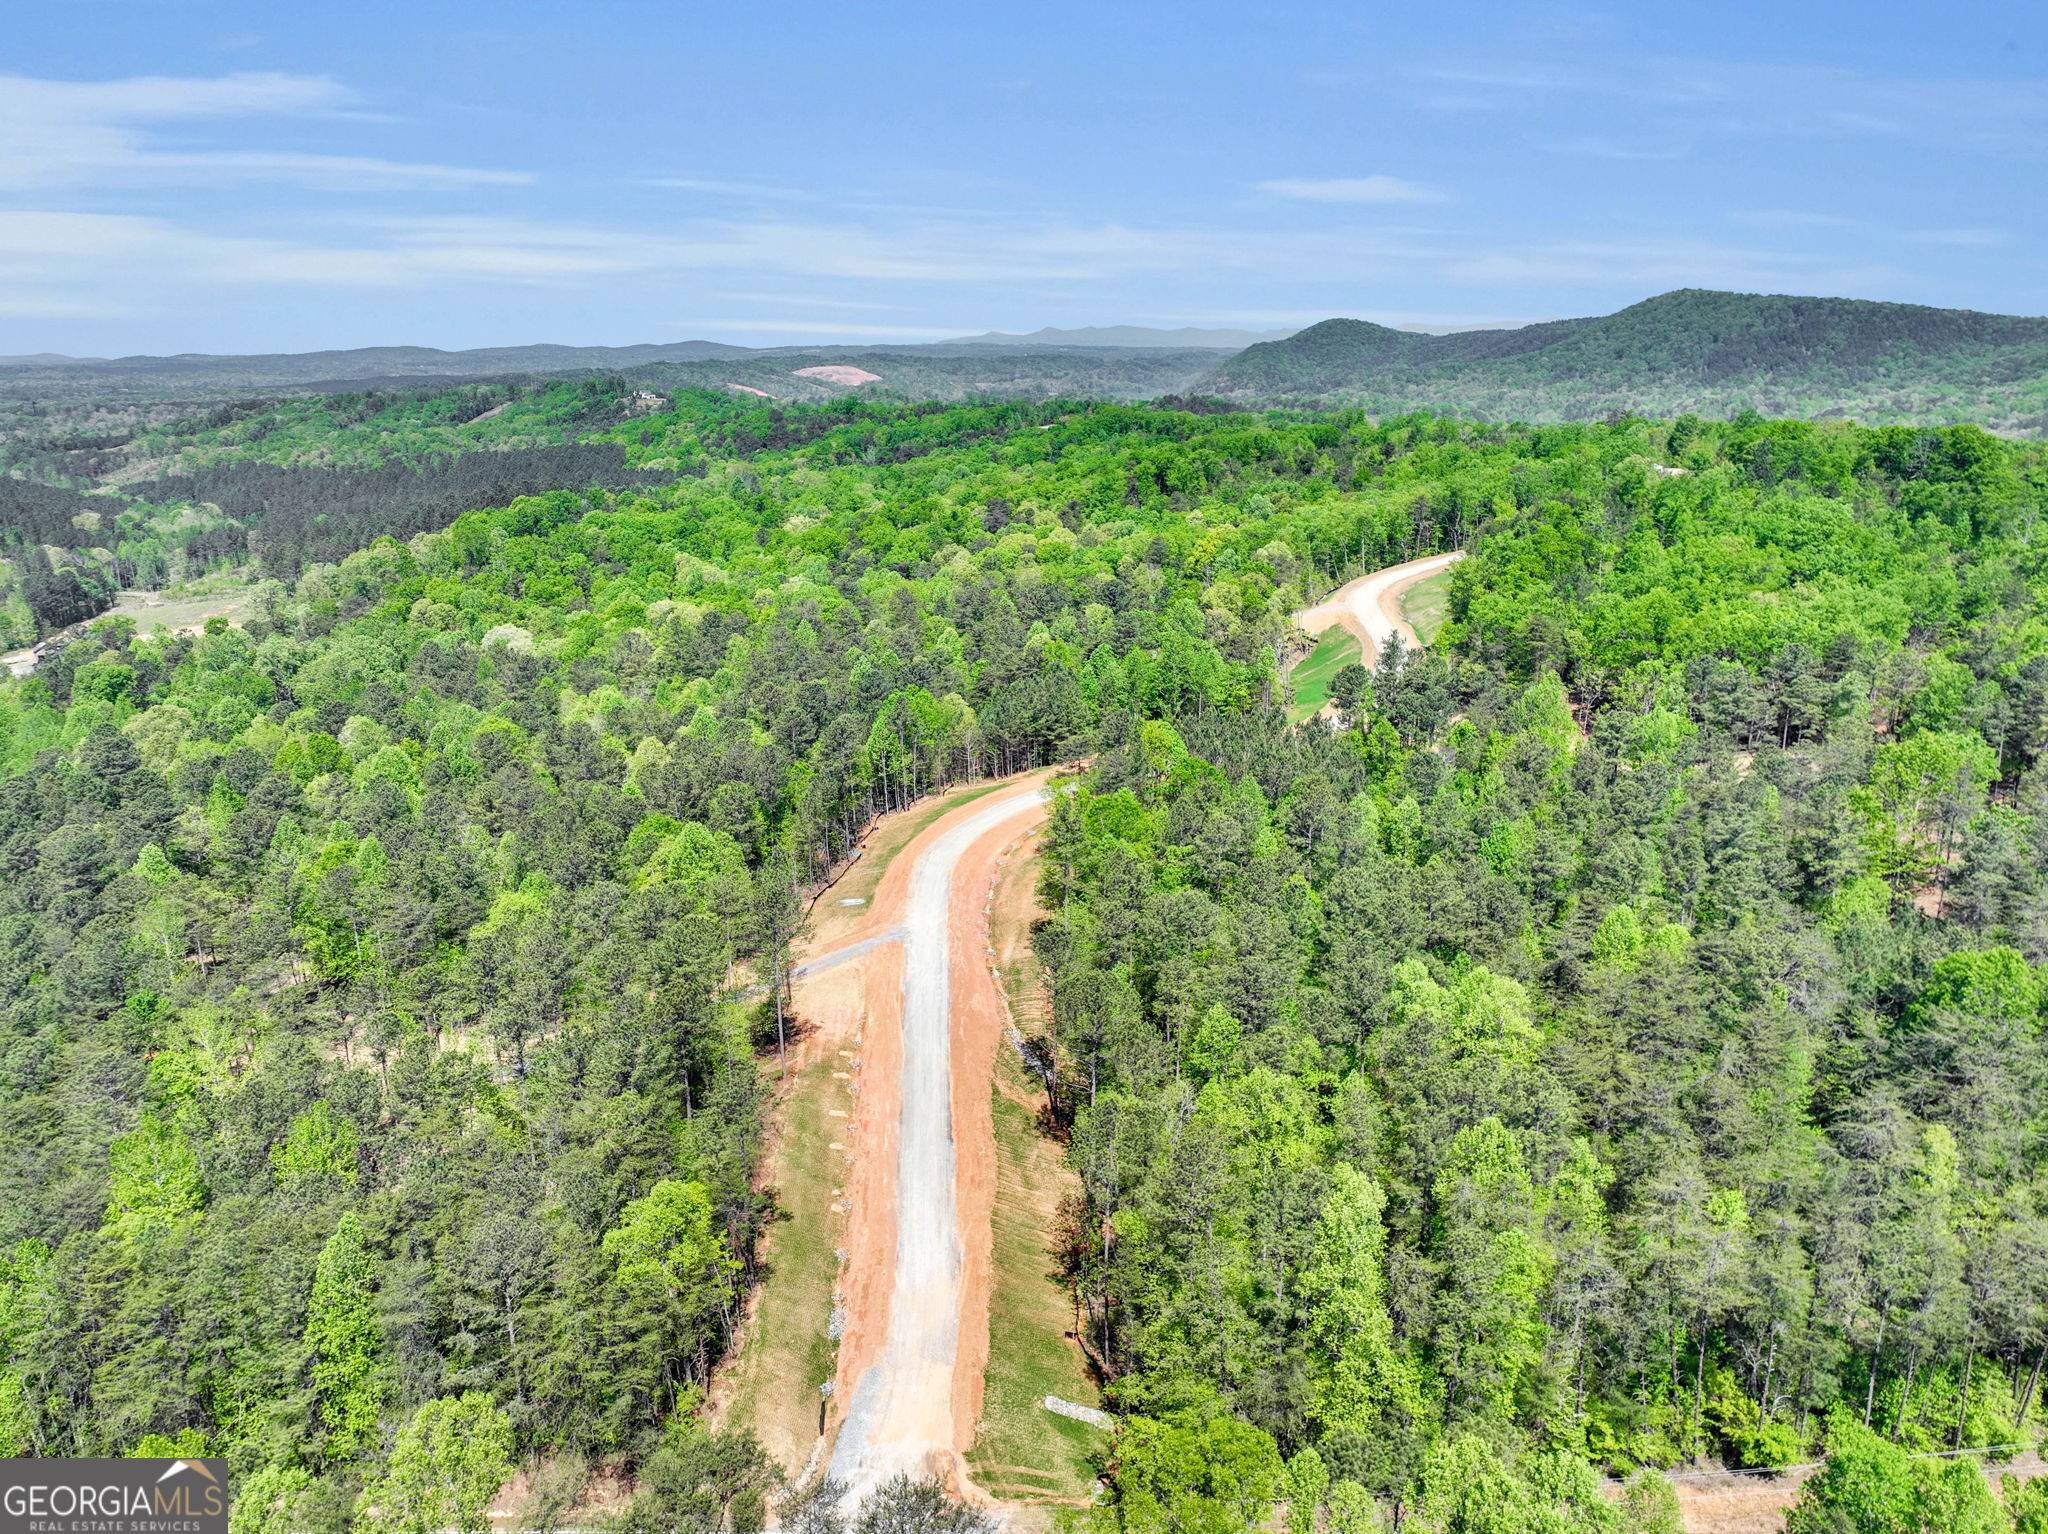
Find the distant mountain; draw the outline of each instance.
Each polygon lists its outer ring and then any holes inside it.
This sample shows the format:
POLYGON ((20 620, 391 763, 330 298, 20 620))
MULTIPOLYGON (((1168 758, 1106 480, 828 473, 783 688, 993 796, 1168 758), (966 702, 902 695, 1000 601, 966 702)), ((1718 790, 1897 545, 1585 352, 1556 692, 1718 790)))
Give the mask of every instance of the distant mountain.
POLYGON ((1256 344, 1226 360, 1191 387, 1193 393, 1247 404, 1348 403, 1379 410, 1449 409, 1488 418, 1581 419, 1622 411, 1667 415, 1691 410, 1722 414, 1748 407, 1767 414, 1847 415, 1869 420, 1974 420, 2007 430, 2048 430, 2048 320, 1857 300, 1679 290, 1602 317, 1554 321, 1515 329, 1426 335, 1343 318, 1322 322, 1281 341, 1256 344))
POLYGON ((102 359, 81 358, 57 353, 43 352, 34 354, 0 356, 0 368, 15 367, 54 367, 80 365, 102 359))
POLYGON ((401 346, 272 355, 73 358, 49 354, 0 360, 0 400, 199 401, 285 391, 418 388, 445 380, 623 371, 652 386, 729 388, 785 401, 835 398, 844 388, 805 370, 852 366, 875 376, 861 391, 899 399, 1196 397, 1243 405, 1350 405, 1381 413, 1426 409, 1496 420, 1583 420, 1621 412, 1849 416, 1872 422, 1974 421, 2004 432, 2048 433, 2048 320, 1855 300, 1679 290, 1603 316, 1437 334, 1332 318, 1290 335, 1116 326, 975 336, 928 344, 751 348, 701 340, 619 347, 536 345, 453 351, 401 346))
POLYGON ((1235 351, 1254 344, 1281 340, 1293 333, 1285 329, 1266 331, 1189 327, 1170 329, 1120 325, 1071 328, 1045 327, 1030 333, 990 332, 939 343, 956 346, 982 346, 1084 348, 1209 349, 1235 351))
POLYGON ((417 346, 389 346, 283 354, 222 355, 195 353, 85 360, 56 354, 0 359, 0 365, 24 369, 63 367, 67 372, 83 369, 103 376, 283 384, 364 379, 475 377, 522 373, 550 373, 596 369, 613 370, 664 362, 695 361, 748 352, 747 348, 694 339, 686 342, 615 347, 544 344, 449 351, 417 346))
POLYGON ((820 367, 855 367, 876 376, 862 391, 896 398, 948 400, 984 395, 1011 398, 1079 397, 1141 400, 1180 392, 1212 367, 1220 353, 1214 347, 931 344, 752 348, 694 339, 686 342, 616 347, 537 345, 456 351, 397 346, 293 354, 141 356, 0 364, 0 399, 151 402, 231 398, 290 391, 407 390, 457 380, 616 372, 662 387, 738 388, 784 401, 835 398, 845 388, 805 372, 820 367))

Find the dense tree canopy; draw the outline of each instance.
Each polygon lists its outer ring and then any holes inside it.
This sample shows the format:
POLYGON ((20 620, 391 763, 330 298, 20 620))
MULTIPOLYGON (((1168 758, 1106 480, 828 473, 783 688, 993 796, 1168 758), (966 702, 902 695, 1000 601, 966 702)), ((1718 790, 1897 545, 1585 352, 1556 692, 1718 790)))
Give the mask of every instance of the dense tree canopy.
POLYGON ((2041 454, 1973 432, 1688 421, 1543 428, 1058 405, 784 408, 692 394, 609 433, 637 484, 523 496, 308 568, 242 625, 176 638, 104 620, 0 695, 0 1449, 110 1454, 187 1433, 303 1526, 461 1527, 499 1462, 613 1459, 640 1473, 650 1528, 690 1507, 751 1527, 770 1481, 753 1450, 690 1417, 758 1262, 760 1114, 800 891, 880 812, 959 779, 1092 755, 1086 784, 1056 805, 1045 861, 1058 1097, 1086 1192, 1071 1246, 1087 1341, 1123 1415, 1103 1521, 1234 1530, 1290 1497, 1347 1532, 1398 1506, 1433 1528, 1606 1527, 1596 1476, 1712 1452, 1749 1465, 1798 1456, 1843 1416, 1907 1448, 2001 1445, 2031 1431, 2048 1316, 2042 1132, 2043 744, 2048 655, 2033 537, 2041 454), (1289 613, 1351 572, 1465 544, 1440 646, 1347 686, 1336 728, 1286 726, 1289 613))
MULTIPOLYGON (((1245 1422, 1284 1456, 1314 1455, 1329 1518, 1346 1486, 1436 1528, 1609 1528, 1608 1516, 1546 1458, 1560 1447, 1618 1473, 1706 1456, 1770 1466, 1854 1440, 1898 1454, 2031 1443, 2048 1332, 2048 1066, 2042 966, 2048 959, 2048 696, 2035 518, 2045 503, 2039 458, 1966 428, 1940 433, 1685 420, 1662 432, 1675 474, 1623 455, 1632 429, 1538 431, 1481 504, 1438 651, 1383 660, 1332 729, 1289 729, 1269 710, 1105 724, 1089 782, 1055 811, 1045 867, 1053 917, 1040 934, 1085 1197, 1072 1244, 1094 1354, 1133 1423, 1245 1422)), ((1904 1499, 1961 1498, 2003 1527, 1982 1478, 1968 1465, 1904 1480, 1904 1499)), ((1149 1527, 1157 1472, 1118 1467, 1135 1485, 1100 1518, 1149 1527)), ((1857 1527, 1979 1527, 1950 1513, 1857 1527)))

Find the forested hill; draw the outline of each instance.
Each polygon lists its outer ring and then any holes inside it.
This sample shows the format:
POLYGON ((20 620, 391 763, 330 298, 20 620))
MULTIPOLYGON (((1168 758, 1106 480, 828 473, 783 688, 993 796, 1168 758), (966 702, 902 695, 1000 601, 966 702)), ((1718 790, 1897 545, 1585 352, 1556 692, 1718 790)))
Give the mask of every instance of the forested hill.
POLYGON ((1873 423, 1975 423, 2018 435, 2048 432, 2048 320, 1867 301, 1679 290, 1605 316, 1435 336, 1340 318, 1223 355, 1252 333, 1119 327, 970 337, 932 344, 751 348, 701 341, 625 347, 524 346, 454 352, 398 347, 261 356, 0 359, 0 430, 52 408, 115 405, 133 411, 171 400, 224 400, 272 391, 418 388, 434 381, 624 372, 634 386, 661 392, 703 387, 792 402, 818 402, 851 394, 905 401, 991 398, 1210 399, 1245 406, 1357 404, 1382 414, 1425 408, 1485 419, 1599 419, 1619 413, 1849 417, 1873 423))
POLYGON ((627 370, 636 384, 659 390, 687 387, 721 388, 796 402, 830 399, 856 387, 897 400, 957 400, 971 397, 1148 399, 1182 390, 1213 365, 1220 352, 1213 341, 1156 333, 1149 339, 1076 335, 1015 344, 987 339, 917 345, 745 347, 703 341, 622 347, 525 346, 447 352, 418 347, 387 347, 299 354, 0 360, 0 427, 10 415, 55 403, 136 405, 173 400, 224 400, 265 392, 419 388, 439 380, 540 378, 627 370), (805 371, 821 369, 855 369, 864 379, 805 371))
POLYGON ((1599 1478, 1704 1457, 1757 1466, 1831 1453, 1806 1531, 1863 1497, 1930 1511, 1895 1529, 2007 1529, 1975 1465, 1902 1456, 2037 1441, 2047 1340, 2048 583, 2039 546, 2048 458, 1978 431, 1687 419, 1541 427, 1066 406, 792 408, 694 394, 606 431, 644 483, 528 496, 307 569, 238 627, 177 637, 106 619, 0 695, 0 1454, 221 1453, 235 1475, 239 1531, 468 1529, 515 1466, 534 1472, 520 1527, 551 1527, 593 1465, 635 1478, 629 1529, 758 1528, 775 1473, 753 1443, 698 1416, 776 1211, 756 1177, 775 1018, 735 978, 783 972, 798 895, 878 811, 965 776, 1089 756, 1089 781, 1055 807, 1045 858, 1055 1106, 1086 1194, 1062 1256, 1120 1425, 1090 1528, 1250 1534, 1289 1498, 1295 1528, 1539 1529, 1585 1534, 1672 1528, 1668 1487, 1638 1480, 1624 1520, 1599 1478), (1439 651, 1351 686, 1336 728, 1289 728, 1276 669, 1294 609, 1361 568, 1466 545, 1439 651))
POLYGON ((748 349, 709 341, 693 341, 611 347, 541 344, 448 351, 430 347, 398 345, 296 353, 136 355, 117 358, 77 358, 48 355, 0 359, 0 388, 63 397, 88 391, 174 393, 194 396, 217 391, 376 381, 450 379, 610 370, 742 354, 748 349))
POLYGON ((1843 415, 1866 420, 1974 420, 2003 429, 2037 433, 2048 428, 2048 320, 1855 300, 1680 290, 1598 318, 1555 321, 1514 330, 1423 335, 1337 318, 1231 357, 1193 387, 1195 393, 1251 403, 1344 402, 1380 409, 1441 408, 1492 418, 1584 419, 1618 412, 1731 414, 1746 408, 1777 415, 1843 415))

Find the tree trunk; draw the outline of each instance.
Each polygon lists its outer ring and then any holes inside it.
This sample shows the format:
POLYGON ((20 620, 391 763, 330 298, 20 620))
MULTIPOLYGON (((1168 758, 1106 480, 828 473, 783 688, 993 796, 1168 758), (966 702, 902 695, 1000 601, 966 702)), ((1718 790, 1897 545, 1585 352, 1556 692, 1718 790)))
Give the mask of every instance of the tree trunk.
POLYGON ((1878 1332, 1869 1368, 1866 1389, 1866 1400, 1861 1424, 1868 1429, 1874 1404, 1874 1390, 1876 1374, 1881 1360, 1883 1342, 1888 1316, 1888 1309, 1881 1311, 1878 1332))
POLYGON ((1692 1439, 1697 1444, 1703 1419, 1704 1396, 1703 1391, 1704 1361, 1707 1333, 1707 1327, 1703 1317, 1700 1328, 1700 1336, 1696 1359, 1695 1386, 1695 1398, 1693 1410, 1692 1439))
POLYGON ((1585 1369, 1585 1331, 1583 1307, 1575 1326, 1575 1422, 1584 1423, 1585 1369))
POLYGON ((1961 1388, 1960 1399, 1952 1444, 1952 1450, 1961 1450, 1967 1418, 1968 1398, 1974 1363, 1974 1337, 1972 1337, 1966 1355, 1966 1365, 1961 1388))
POLYGON ((1911 1393, 1917 1368, 1917 1349, 1911 1349, 1909 1354, 1900 1407, 1895 1417, 1895 1423, 1892 1438, 1897 1442, 1903 1430, 1903 1425, 1909 1411, 1911 1393))
POLYGON ((2043 1368, 2044 1361, 2048 1361, 2048 1343, 2044 1343, 2036 1357, 2019 1400, 2015 1421, 2023 1433, 2026 1416, 2043 1368))

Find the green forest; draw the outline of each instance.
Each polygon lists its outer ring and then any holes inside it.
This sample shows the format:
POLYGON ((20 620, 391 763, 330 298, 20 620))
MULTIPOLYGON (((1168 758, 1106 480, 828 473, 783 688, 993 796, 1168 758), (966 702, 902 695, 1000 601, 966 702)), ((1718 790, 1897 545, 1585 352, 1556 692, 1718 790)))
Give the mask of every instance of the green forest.
POLYGON ((1351 404, 1378 410, 1449 409, 1484 419, 1585 420, 1622 412, 1675 416, 1690 410, 1728 417, 1748 408, 1774 415, 1853 417, 1866 422, 1969 422, 2038 436, 2048 429, 2048 319, 1864 300, 1684 289, 1652 297, 1608 315, 1439 334, 1417 333, 1352 319, 1328 319, 1286 339, 1249 346, 1189 387, 1188 393, 1246 403, 1351 404))
MULTIPOLYGON (((1080 1180, 1059 1241, 1082 1338, 1117 1417, 1097 1505, 1067 1514, 1074 1534, 1651 1532, 1677 1528, 1669 1471, 1819 1460, 1793 1530, 2048 1530, 2048 1496, 1980 1473, 2040 1438, 2048 1321, 2048 575, 2038 543, 2048 451, 1975 429, 1687 417, 1539 427, 1344 411, 1205 412, 1076 401, 798 405, 685 389, 645 410, 585 383, 283 403, 152 425, 136 529, 232 525, 198 562, 264 579, 249 617, 182 637, 103 617, 0 693, 0 1454, 219 1454, 236 1477, 236 1530, 469 1530, 517 1470, 530 1527, 552 1527, 599 1470, 631 1477, 622 1530, 832 1524, 750 1439, 700 1412, 778 1212, 758 1173, 804 899, 878 815, 952 783, 1086 759, 1054 806, 1043 865, 1054 1127, 1080 1180), (1435 645, 1330 679, 1338 717, 1289 724, 1290 614, 1353 574, 1463 547, 1435 645)), ((107 473, 42 457, 14 492, 54 528, 107 473)), ((973 1519, 933 1506, 863 1532, 973 1519)))

